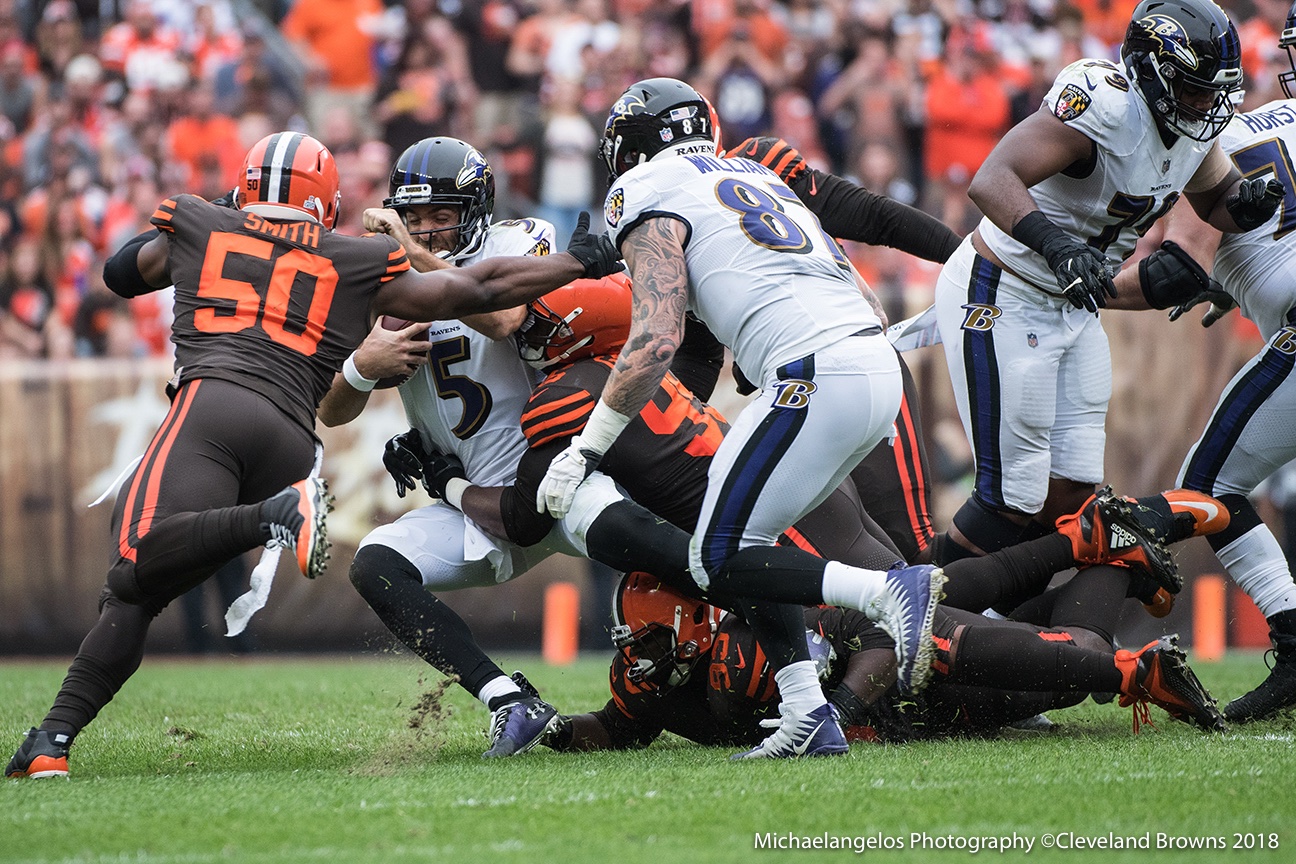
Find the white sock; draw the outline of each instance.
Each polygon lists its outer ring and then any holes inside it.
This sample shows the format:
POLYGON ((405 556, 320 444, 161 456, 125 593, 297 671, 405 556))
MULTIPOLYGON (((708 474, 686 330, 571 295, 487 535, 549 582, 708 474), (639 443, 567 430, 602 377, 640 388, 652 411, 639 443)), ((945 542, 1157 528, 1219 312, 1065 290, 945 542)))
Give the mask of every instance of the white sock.
POLYGON ((1266 617, 1291 609, 1296 608, 1296 587, 1281 547, 1267 526, 1261 524, 1218 551, 1217 557, 1237 584, 1249 595, 1266 617))
POLYGON ((782 704, 800 714, 806 714, 827 703, 819 681, 814 661, 807 660, 792 663, 775 673, 774 677, 781 697, 782 704))
POLYGON ((870 607, 886 590, 886 576, 885 572, 853 567, 834 561, 828 561, 825 567, 822 584, 823 602, 828 605, 842 606, 868 613, 870 607))
POLYGON ((506 676, 500 675, 485 683, 476 697, 489 709, 491 700, 499 697, 522 692, 518 685, 506 676))

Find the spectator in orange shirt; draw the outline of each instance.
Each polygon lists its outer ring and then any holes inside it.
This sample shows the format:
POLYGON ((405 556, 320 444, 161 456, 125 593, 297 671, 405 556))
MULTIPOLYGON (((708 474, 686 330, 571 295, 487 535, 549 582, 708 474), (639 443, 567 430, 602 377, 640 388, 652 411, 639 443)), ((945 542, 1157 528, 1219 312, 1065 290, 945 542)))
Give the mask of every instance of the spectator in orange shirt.
POLYGON ((927 127, 925 157, 925 171, 941 194, 942 220, 961 235, 970 230, 969 218, 978 214, 968 206, 967 190, 972 177, 1008 128, 1010 117, 1010 103, 998 77, 993 73, 997 60, 989 44, 957 32, 950 40, 948 63, 940 68, 928 82, 926 94, 927 127))
POLYGON ((790 37, 785 27, 769 13, 769 0, 732 0, 732 15, 724 15, 723 3, 709 2, 701 15, 695 7, 695 27, 701 43, 701 53, 704 62, 736 36, 747 42, 767 60, 782 65, 790 37))
POLYGON ((376 77, 374 66, 375 35, 380 27, 383 10, 381 0, 297 0, 282 24, 283 34, 292 44, 307 67, 307 116, 312 128, 319 128, 329 108, 340 103, 349 109, 362 129, 371 130, 373 125, 368 115, 376 77))
POLYGON ((172 157, 189 168, 189 179, 184 188, 194 190, 198 188, 204 164, 214 162, 225 179, 226 191, 233 185, 242 162, 237 122, 233 118, 214 112, 215 95, 212 86, 204 81, 197 81, 189 89, 184 103, 188 111, 170 124, 168 131, 168 144, 172 157))

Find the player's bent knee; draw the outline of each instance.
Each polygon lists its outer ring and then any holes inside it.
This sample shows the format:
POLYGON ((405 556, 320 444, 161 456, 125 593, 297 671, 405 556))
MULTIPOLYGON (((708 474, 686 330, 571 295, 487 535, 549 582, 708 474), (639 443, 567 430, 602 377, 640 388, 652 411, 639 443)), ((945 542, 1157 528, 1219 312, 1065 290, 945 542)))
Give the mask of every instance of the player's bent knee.
POLYGON ((585 554, 587 547, 586 537, 590 527, 602 512, 611 505, 624 500, 624 496, 620 492, 611 478, 597 470, 578 487, 569 510, 562 521, 564 530, 577 541, 581 551, 585 554))
POLYGON ((418 568, 401 553, 389 547, 376 544, 370 544, 359 549, 353 559, 348 574, 350 582, 360 595, 368 600, 374 593, 384 590, 396 579, 408 578, 416 582, 422 582, 418 568))

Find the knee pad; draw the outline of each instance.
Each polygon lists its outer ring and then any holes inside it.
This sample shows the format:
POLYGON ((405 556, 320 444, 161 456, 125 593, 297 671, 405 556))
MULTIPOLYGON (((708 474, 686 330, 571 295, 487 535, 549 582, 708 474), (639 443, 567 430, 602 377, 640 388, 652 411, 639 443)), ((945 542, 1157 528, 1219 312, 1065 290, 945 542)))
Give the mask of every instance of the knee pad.
POLYGON ((954 516, 953 523, 966 538, 987 553, 995 552, 1018 543, 1026 528, 1009 519, 1001 513, 992 509, 974 497, 968 499, 954 516))
POLYGON ((1023 427, 1028 433, 1049 430, 1053 425, 1056 414, 1056 377, 1051 364, 1039 360, 1025 359, 1010 362, 1001 379, 1002 385, 1003 416, 1013 425, 1023 427))
POLYGON ((356 553, 350 566, 348 574, 350 582, 362 597, 368 597, 368 592, 381 588, 395 579, 407 578, 421 585, 422 581, 419 569, 403 555, 392 548, 383 545, 371 544, 360 548, 356 553))

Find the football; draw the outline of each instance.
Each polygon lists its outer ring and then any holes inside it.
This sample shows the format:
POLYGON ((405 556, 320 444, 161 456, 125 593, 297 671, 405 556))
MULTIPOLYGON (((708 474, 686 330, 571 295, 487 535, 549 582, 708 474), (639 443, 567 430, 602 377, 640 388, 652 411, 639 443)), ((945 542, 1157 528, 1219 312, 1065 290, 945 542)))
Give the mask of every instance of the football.
MULTIPOLYGON (((380 378, 374 389, 389 389, 404 383, 410 378, 412 373, 408 373, 380 378)), ((397 318, 390 316, 381 316, 380 323, 383 328, 390 331, 398 331, 407 327, 414 322, 404 319, 397 318)), ((413 337, 419 341, 424 341, 428 339, 427 331, 413 337)))

